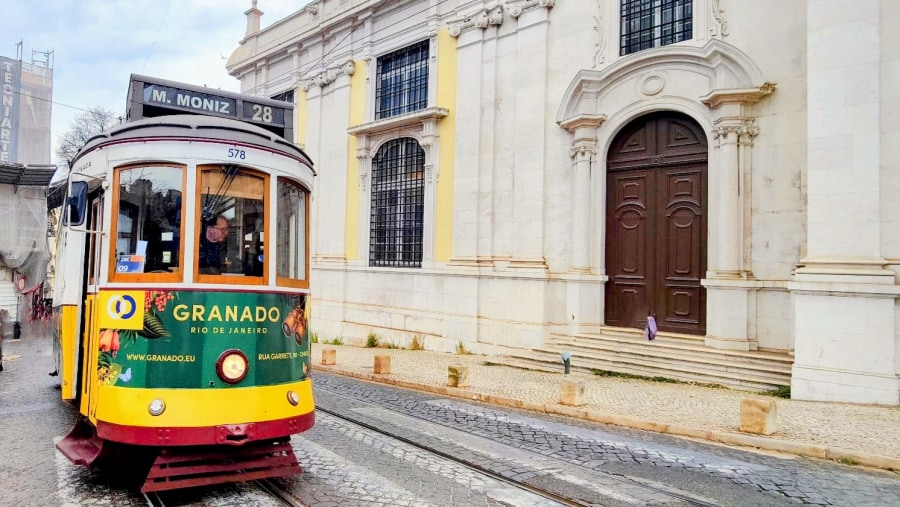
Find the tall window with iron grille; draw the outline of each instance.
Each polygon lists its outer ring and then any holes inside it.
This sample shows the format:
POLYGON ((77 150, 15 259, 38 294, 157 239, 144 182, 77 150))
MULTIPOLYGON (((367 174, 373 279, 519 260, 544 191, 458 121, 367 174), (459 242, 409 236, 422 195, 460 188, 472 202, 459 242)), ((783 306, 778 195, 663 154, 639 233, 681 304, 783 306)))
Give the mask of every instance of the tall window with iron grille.
POLYGON ((693 0, 621 0, 621 10, 620 55, 625 55, 648 49, 667 45, 691 39, 693 35, 693 0))
POLYGON ((421 267, 423 254, 424 176, 425 152, 414 138, 401 138, 388 141, 380 147, 372 162, 371 214, 370 223, 369 262, 370 266, 405 267, 421 267))
POLYGON ((377 63, 377 70, 375 102, 376 106, 375 115, 376 120, 388 118, 420 110, 427 107, 428 95, 428 70, 429 44, 427 40, 390 53, 378 58, 377 63))

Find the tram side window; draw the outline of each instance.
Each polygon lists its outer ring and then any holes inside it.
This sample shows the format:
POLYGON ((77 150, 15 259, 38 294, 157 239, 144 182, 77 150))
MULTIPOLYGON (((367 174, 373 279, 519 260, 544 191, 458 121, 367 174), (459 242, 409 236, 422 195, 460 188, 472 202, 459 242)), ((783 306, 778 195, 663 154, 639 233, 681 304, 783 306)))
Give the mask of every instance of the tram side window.
POLYGON ((276 239, 277 273, 280 283, 292 285, 291 281, 306 281, 307 277, 306 259, 307 255, 307 192, 297 184, 283 178, 279 178, 277 192, 277 224, 276 239))
MULTIPOLYGON (((89 244, 88 251, 88 265, 86 271, 88 275, 88 285, 96 285, 99 277, 99 267, 100 263, 98 258, 100 237, 99 234, 88 234, 88 240, 89 244)), ((89 228, 95 230, 102 230, 102 205, 100 199, 95 199, 91 205, 91 211, 89 224, 89 228)))
POLYGON ((265 209, 266 181, 264 177, 234 166, 217 166, 213 168, 202 169, 200 175, 200 230, 198 258, 200 275, 214 275, 256 277, 263 277, 265 272, 265 209))
POLYGON ((116 257, 115 273, 119 274, 132 273, 180 273, 181 217, 182 211, 183 173, 181 168, 160 166, 140 166, 120 169, 117 174, 118 196, 115 249, 116 257))

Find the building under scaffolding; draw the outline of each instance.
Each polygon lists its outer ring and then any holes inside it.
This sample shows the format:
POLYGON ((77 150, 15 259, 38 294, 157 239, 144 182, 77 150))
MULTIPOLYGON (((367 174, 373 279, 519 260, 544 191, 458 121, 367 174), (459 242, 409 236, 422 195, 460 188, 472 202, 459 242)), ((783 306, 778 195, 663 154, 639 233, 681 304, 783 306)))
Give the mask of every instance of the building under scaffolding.
POLYGON ((17 321, 27 321, 27 313, 34 302, 44 297, 42 289, 47 275, 47 265, 50 259, 48 238, 47 188, 57 166, 50 165, 51 147, 52 52, 33 51, 31 63, 23 61, 20 47, 16 60, 0 56, 0 82, 4 83, 0 91, 0 310, 5 310, 17 321))

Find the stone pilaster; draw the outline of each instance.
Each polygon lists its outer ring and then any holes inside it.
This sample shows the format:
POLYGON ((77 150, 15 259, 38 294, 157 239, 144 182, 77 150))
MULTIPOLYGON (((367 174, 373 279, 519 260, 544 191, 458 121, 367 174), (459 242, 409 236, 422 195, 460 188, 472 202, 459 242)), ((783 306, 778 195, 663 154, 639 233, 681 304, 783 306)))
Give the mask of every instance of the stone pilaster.
POLYGON ((573 159, 572 226, 572 255, 570 271, 577 272, 589 273, 591 264, 590 253, 590 240, 591 236, 590 225, 590 194, 591 188, 590 183, 592 167, 595 161, 597 153, 596 141, 589 141, 583 140, 575 143, 570 151, 570 155, 573 159))
POLYGON ((569 154, 572 159, 571 187, 571 213, 570 234, 571 240, 570 277, 567 282, 566 295, 566 315, 568 316, 570 333, 597 331, 602 319, 602 305, 603 279, 593 272, 592 266, 598 264, 591 258, 592 240, 597 234, 597 228, 592 226, 592 178, 604 178, 605 171, 597 171, 595 166, 598 153, 598 144, 597 131, 606 118, 602 115, 585 113, 559 125, 574 134, 569 154))
POLYGON ((896 302, 900 289, 882 254, 884 224, 888 217, 883 215, 881 174, 888 161, 881 161, 884 138, 882 116, 885 106, 883 46, 885 39, 882 12, 884 3, 877 0, 860 0, 850 3, 834 0, 807 0, 807 220, 806 257, 800 261, 790 288, 794 312, 795 359, 792 378, 792 396, 801 399, 844 401, 897 405, 900 401, 900 383, 898 379, 896 302), (831 41, 835 33, 843 34, 840 52, 834 51, 831 41), (869 83, 864 94, 853 83, 869 83))
POLYGON ((572 253, 570 271, 578 273, 590 273, 592 264, 590 255, 591 247, 591 186, 592 168, 598 152, 597 143, 597 130, 606 118, 601 115, 581 115, 560 125, 574 134, 574 139, 569 153, 573 160, 573 172, 571 180, 572 197, 571 208, 571 223, 572 253))
POLYGON ((709 196, 708 225, 712 242, 709 246, 707 275, 702 283, 707 291, 707 329, 706 344, 711 347, 740 350, 754 350, 758 347, 753 324, 755 317, 757 285, 754 281, 749 259, 751 187, 751 159, 753 140, 760 133, 753 116, 752 106, 774 90, 774 85, 767 83, 757 88, 716 90, 702 99, 712 109, 715 119, 715 126, 712 133, 714 143, 710 151, 709 166, 709 196))

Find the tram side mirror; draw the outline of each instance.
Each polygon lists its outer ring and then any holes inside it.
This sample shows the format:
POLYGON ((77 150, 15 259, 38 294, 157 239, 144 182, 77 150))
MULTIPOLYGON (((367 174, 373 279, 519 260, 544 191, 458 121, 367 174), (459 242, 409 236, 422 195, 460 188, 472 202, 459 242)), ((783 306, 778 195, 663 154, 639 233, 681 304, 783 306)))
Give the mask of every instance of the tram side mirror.
POLYGON ((88 187, 87 182, 81 181, 75 181, 71 183, 69 196, 67 198, 66 205, 68 209, 65 224, 71 226, 79 226, 84 224, 85 220, 87 204, 87 195, 88 187))

